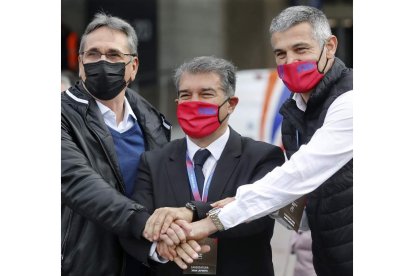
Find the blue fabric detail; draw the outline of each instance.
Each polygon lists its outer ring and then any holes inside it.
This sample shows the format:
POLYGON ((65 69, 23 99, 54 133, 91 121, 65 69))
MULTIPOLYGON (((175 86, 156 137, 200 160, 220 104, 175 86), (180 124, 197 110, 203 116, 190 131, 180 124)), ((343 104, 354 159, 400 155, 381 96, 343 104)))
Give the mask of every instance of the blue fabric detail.
POLYGON ((145 146, 143 134, 139 125, 135 120, 135 124, 128 130, 122 133, 120 133, 113 129, 108 127, 112 135, 118 159, 118 161, 123 178, 125 187, 125 192, 126 196, 130 197, 133 193, 137 171, 139 166, 139 162, 141 154, 145 151, 145 146))

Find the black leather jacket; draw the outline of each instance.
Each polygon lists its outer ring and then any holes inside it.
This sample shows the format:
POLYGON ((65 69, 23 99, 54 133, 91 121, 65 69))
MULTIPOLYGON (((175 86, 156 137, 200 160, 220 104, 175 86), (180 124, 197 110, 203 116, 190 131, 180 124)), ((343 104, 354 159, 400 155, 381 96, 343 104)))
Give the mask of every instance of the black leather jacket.
MULTIPOLYGON (((125 256, 118 239, 119 236, 140 239, 145 222, 149 216, 144 207, 124 196, 124 185, 111 135, 106 126, 95 100, 84 91, 83 86, 79 83, 62 94, 61 103, 61 241, 62 275, 123 275, 124 270, 125 256)), ((161 114, 144 99, 131 89, 127 89, 126 96, 144 133, 145 146, 146 150, 158 148, 170 140, 170 125, 161 114)))

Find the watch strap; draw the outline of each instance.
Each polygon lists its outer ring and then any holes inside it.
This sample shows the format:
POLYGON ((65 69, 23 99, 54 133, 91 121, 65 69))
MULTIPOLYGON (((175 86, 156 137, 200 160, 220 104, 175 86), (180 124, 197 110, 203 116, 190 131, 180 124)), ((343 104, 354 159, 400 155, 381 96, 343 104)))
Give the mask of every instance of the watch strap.
POLYGON ((197 207, 193 202, 187 202, 185 206, 188 209, 193 212, 192 222, 198 220, 198 216, 197 207))
POLYGON ((219 231, 223 231, 225 230, 223 225, 218 217, 219 212, 220 214, 221 208, 212 208, 207 214, 211 219, 214 224, 219 231))

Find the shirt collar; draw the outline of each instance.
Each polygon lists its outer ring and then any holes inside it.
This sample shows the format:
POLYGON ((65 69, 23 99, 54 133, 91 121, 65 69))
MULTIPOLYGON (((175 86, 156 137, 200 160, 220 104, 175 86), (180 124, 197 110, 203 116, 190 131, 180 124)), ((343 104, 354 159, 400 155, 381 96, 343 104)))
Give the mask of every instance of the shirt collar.
MULTIPOLYGON (((230 132, 229 128, 228 126, 224 134, 222 135, 208 146, 206 149, 208 149, 216 161, 218 161, 220 157, 229 138, 230 132)), ((187 152, 190 159, 193 160, 195 153, 201 148, 188 138, 188 136, 186 136, 187 146, 187 152)))
MULTIPOLYGON (((103 116, 105 122, 110 121, 115 121, 111 123, 114 123, 116 126, 116 120, 115 113, 109 108, 100 102, 96 100, 95 100, 101 113, 103 116)), ((129 116, 131 116, 136 120, 137 120, 136 116, 132 110, 132 109, 126 97, 124 97, 124 108, 125 106, 124 116, 122 121, 119 125, 124 125, 128 122, 129 116)))
POLYGON ((298 93, 294 93, 293 98, 292 98, 296 103, 297 107, 302 111, 304 112, 306 110, 307 106, 306 102, 303 100, 302 96, 298 93))

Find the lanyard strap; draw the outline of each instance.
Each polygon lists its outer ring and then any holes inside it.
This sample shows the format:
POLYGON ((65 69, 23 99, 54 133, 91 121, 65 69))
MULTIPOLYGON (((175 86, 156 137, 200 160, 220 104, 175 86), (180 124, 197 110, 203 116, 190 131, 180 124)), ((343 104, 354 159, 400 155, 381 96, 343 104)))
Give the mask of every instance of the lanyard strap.
POLYGON ((207 202, 209 188, 211 181, 211 179, 215 169, 215 166, 208 177, 203 189, 202 195, 201 197, 200 192, 197 185, 197 181, 195 176, 194 167, 192 160, 189 157, 187 153, 186 156, 186 164, 188 176, 190 182, 190 186, 193 196, 196 201, 200 201, 207 202))

